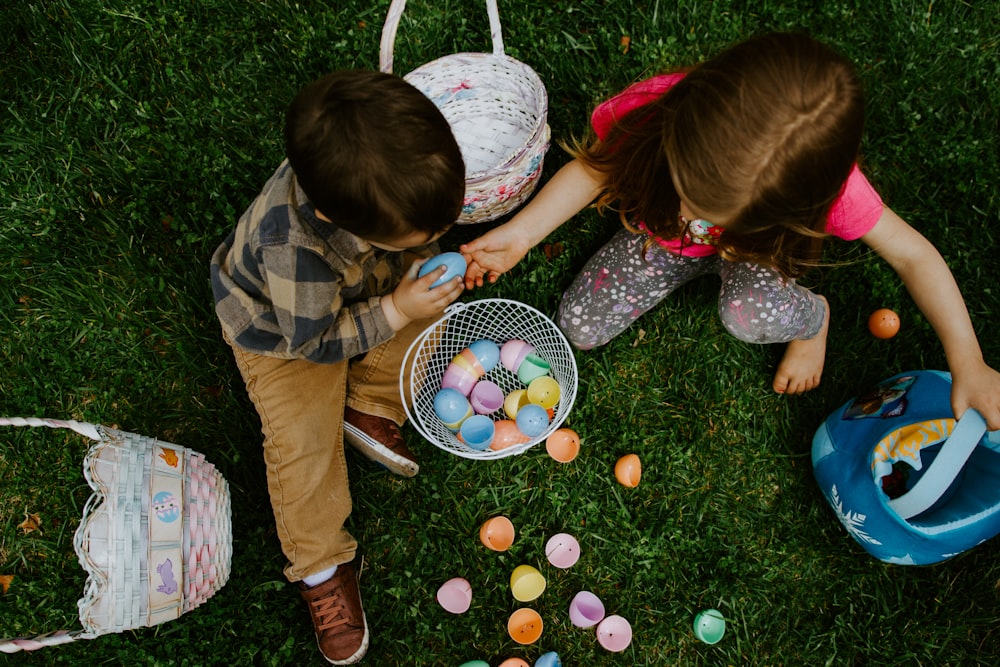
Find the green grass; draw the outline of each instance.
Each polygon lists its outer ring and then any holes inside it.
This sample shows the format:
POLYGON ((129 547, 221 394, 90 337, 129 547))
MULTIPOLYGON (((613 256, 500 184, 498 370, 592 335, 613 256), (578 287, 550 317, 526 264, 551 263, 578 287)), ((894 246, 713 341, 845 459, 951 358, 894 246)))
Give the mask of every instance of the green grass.
MULTIPOLYGON (((831 300, 834 317, 824 384, 806 397, 782 398, 768 389, 780 350, 743 344, 724 334, 716 316, 711 278, 687 286, 604 349, 578 354, 580 394, 567 424, 582 434, 583 452, 571 464, 557 465, 541 448, 495 463, 458 459, 409 434, 422 463, 421 477, 405 482, 352 457, 353 530, 369 558, 362 586, 374 638, 366 665, 455 665, 478 657, 491 663, 556 650, 567 665, 994 665, 1000 655, 1000 570, 995 539, 943 564, 924 568, 887 566, 866 555, 838 524, 811 477, 810 437, 826 414, 867 385, 902 370, 945 367, 939 343, 888 266, 857 248, 831 246, 830 260, 847 264, 808 277, 831 300), (546 624, 540 643, 520 648, 507 637, 504 621, 516 606, 506 586, 513 566, 539 565, 549 586, 536 605, 546 624), (635 640, 622 656, 600 650, 592 632, 572 628, 564 610, 577 590, 590 589, 634 626, 635 640), (433 601, 437 586, 452 576, 466 576, 475 588, 472 609, 461 617, 447 614, 433 601), (510 552, 490 553, 477 542, 478 524, 497 513, 509 515, 519 532, 510 552), (576 567, 558 572, 544 560, 544 540, 559 531, 578 537, 584 553, 576 567), (730 621, 725 639, 715 647, 699 643, 689 629, 696 612, 712 605, 730 621), (901 313, 903 329, 892 341, 875 341, 864 328, 868 313, 885 305, 901 313), (633 491, 616 485, 611 467, 627 451, 643 458, 644 481, 633 491)), ((377 68, 379 34, 389 2, 225 2, 52 0, 0 5, 0 367, 0 414, 84 419, 170 440, 201 451, 224 472, 233 489, 234 553, 231 582, 207 604, 171 624, 9 658, 3 664, 256 665, 320 664, 305 608, 286 582, 264 483, 258 422, 215 321, 207 275, 208 256, 280 161, 282 110, 299 86, 333 68, 377 68)), ((580 0, 522 3, 500 0, 507 52, 535 68, 548 88, 554 139, 581 133, 592 104, 646 74, 709 56, 731 42, 766 29, 805 29, 836 46, 857 62, 868 91, 868 128, 863 148, 866 170, 892 206, 939 246, 962 286, 988 361, 1000 365, 996 256, 1000 201, 1000 2, 881 2, 580 0)), ((3 429, 0 435, 0 574, 15 577, 0 601, 0 637, 74 627, 84 577, 72 551, 72 535, 89 492, 79 468, 87 443, 59 431, 3 429), (26 534, 17 528, 27 512, 41 515, 42 530, 26 534)), ((563 287, 618 223, 589 211, 552 235, 566 250, 550 262, 538 248, 499 283, 464 298, 515 297, 552 315, 563 287)), ((490 49, 481 2, 411 0, 400 26, 395 56, 401 74, 442 54, 490 49)), ((460 228, 444 239, 451 246, 482 231, 460 228)), ((547 155, 546 176, 566 159, 556 146, 547 155)))

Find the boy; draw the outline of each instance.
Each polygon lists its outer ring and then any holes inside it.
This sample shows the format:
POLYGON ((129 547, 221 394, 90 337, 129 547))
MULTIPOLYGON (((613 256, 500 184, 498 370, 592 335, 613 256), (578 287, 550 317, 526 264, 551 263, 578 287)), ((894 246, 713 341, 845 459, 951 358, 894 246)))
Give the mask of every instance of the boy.
POLYGON ((429 286, 446 271, 442 267, 419 279, 415 275, 422 260, 438 252, 436 241, 458 219, 464 195, 464 163, 446 120, 425 96, 398 77, 374 72, 338 71, 304 87, 287 110, 285 131, 287 157, 211 259, 211 274, 218 318, 261 421, 268 488, 290 582, 296 582, 310 610, 321 654, 333 665, 355 664, 368 647, 368 631, 358 589, 357 544, 343 526, 351 510, 344 441, 397 474, 412 477, 419 469, 397 428, 406 419, 398 391, 398 374, 407 346, 463 291, 461 276, 432 290, 429 286))

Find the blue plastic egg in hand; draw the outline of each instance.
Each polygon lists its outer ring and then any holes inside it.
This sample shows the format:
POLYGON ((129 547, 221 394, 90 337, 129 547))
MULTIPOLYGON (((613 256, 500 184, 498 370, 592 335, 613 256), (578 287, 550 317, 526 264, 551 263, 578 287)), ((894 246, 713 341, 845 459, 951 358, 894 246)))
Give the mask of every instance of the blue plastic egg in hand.
POLYGON ((532 438, 536 437, 542 434, 549 425, 549 418, 546 410, 540 406, 529 403, 518 410, 515 420, 518 429, 525 435, 532 438))
POLYGON ((431 289, 435 288, 457 277, 465 275, 467 263, 461 254, 456 252, 445 252, 429 259, 422 264, 418 272, 418 278, 427 275, 442 265, 446 267, 446 272, 431 285, 431 289))

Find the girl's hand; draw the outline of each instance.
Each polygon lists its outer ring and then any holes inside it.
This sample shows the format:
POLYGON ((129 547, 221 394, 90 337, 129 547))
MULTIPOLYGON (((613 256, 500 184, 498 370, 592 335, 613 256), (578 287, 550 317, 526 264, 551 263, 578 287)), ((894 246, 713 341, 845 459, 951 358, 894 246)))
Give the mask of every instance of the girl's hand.
POLYGON ((432 289, 431 285, 447 271, 446 265, 439 267, 422 277, 417 277, 418 270, 425 260, 415 261, 392 294, 382 297, 382 306, 390 325, 394 330, 398 331, 414 320, 426 319, 442 313, 447 306, 457 299, 464 289, 462 277, 458 276, 439 286, 432 289))
POLYGON ((467 263, 467 267, 464 280, 467 289, 484 286, 484 279, 491 283, 495 282, 500 275, 514 267, 527 253, 531 246, 524 243, 520 235, 506 225, 494 229, 480 237, 460 246, 460 250, 467 263))
POLYGON ((969 408, 974 408, 980 412, 986 420, 989 430, 1000 430, 1000 373, 985 364, 985 362, 971 369, 953 370, 952 374, 953 384, 951 396, 952 408, 957 419, 969 408))

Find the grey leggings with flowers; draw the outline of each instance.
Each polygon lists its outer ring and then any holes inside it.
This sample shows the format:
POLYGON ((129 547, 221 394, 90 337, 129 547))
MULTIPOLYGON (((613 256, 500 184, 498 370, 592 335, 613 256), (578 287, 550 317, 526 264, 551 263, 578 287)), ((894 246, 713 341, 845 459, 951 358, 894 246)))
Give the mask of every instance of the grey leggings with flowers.
POLYGON ((559 325, 571 343, 579 349, 589 349, 605 344, 683 284, 701 275, 716 273, 723 279, 718 302, 720 319, 730 333, 741 340, 756 343, 777 343, 814 337, 820 331, 825 314, 824 302, 806 289, 769 268, 754 264, 728 262, 715 255, 700 258, 679 256, 653 243, 644 251, 647 236, 622 229, 590 259, 563 295, 558 314, 559 325))

